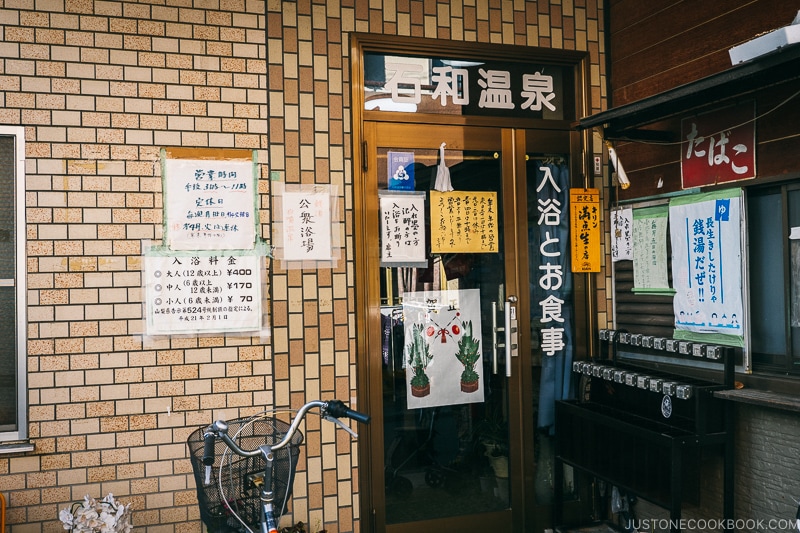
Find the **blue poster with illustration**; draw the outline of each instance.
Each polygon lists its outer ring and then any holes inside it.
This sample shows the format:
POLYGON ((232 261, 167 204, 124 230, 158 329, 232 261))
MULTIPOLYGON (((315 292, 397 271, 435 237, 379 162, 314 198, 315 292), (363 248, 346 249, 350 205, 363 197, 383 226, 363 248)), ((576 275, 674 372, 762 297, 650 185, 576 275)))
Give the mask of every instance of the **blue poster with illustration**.
POLYGON ((741 234, 742 212, 742 189, 730 189, 708 193, 674 198, 669 203, 669 224, 672 252, 672 277, 675 291, 674 302, 675 329, 697 333, 715 333, 743 337, 742 243, 741 234))
POLYGON ((388 190, 411 191, 415 190, 414 169, 414 152, 393 152, 389 151, 387 156, 388 186, 388 190))

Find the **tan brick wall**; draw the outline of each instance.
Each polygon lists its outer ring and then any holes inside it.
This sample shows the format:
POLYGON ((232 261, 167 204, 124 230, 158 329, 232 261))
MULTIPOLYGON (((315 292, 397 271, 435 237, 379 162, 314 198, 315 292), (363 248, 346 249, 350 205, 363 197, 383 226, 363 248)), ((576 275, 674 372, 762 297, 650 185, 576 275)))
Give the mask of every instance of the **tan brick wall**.
MULTIPOLYGON (((0 0, 0 124, 26 126, 27 190, 29 428, 34 454, 0 457, 0 489, 8 500, 7 531, 22 533, 61 532, 57 511, 87 493, 98 496, 111 492, 135 506, 137 531, 193 533, 201 530, 185 444, 189 431, 218 417, 235 417, 273 405, 295 407, 318 396, 355 401, 355 347, 352 248, 335 269, 283 270, 272 264, 272 338, 200 337, 142 342, 141 240, 161 239, 162 207, 159 150, 165 146, 261 149, 261 236, 270 240, 270 170, 289 183, 330 183, 337 186, 341 205, 352 211, 353 200, 350 136, 349 33, 361 32, 585 50, 592 56, 591 98, 597 108, 603 95, 602 18, 595 1, 451 0, 156 0, 150 1, 0 0)), ((295 518, 334 532, 359 530, 356 445, 344 434, 311 422, 295 490, 295 518)), ((343 242, 353 247, 351 217, 345 216, 339 226, 343 242)))

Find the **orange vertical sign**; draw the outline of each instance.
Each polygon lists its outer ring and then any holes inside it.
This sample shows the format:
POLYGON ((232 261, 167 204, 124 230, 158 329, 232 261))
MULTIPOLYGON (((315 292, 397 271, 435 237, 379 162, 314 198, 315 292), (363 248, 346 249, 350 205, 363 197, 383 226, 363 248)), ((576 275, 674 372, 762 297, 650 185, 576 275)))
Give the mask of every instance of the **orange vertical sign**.
POLYGON ((570 192, 570 207, 572 263, 572 272, 577 273, 596 272, 600 271, 601 256, 600 249, 601 227, 600 222, 600 198, 598 189, 578 189, 572 188, 570 192))

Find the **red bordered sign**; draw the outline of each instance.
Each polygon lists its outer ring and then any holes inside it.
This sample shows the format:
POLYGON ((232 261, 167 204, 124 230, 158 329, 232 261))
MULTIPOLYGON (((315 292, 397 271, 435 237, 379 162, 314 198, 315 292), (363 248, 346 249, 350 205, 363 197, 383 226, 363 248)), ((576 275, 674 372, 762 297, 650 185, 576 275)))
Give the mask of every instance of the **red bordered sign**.
POLYGON ((756 174, 755 143, 755 101, 749 101, 743 104, 683 119, 681 123, 682 138, 681 151, 681 162, 682 184, 683 189, 754 178, 756 174))

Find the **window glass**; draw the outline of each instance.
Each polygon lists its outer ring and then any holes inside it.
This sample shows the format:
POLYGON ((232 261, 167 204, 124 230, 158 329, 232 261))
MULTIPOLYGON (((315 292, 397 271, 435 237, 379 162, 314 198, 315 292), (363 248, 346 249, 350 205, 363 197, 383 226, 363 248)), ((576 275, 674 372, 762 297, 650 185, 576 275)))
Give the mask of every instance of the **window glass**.
POLYGON ((776 318, 785 316, 784 279, 784 266, 782 260, 761 260, 765 258, 774 258, 776 253, 783 249, 782 242, 781 199, 780 190, 767 194, 751 195, 749 203, 749 214, 750 298, 751 312, 750 316, 751 338, 751 347, 755 362, 778 364, 786 350, 786 340, 785 321, 776 318))
POLYGON ((16 152, 22 140, 22 128, 13 128, 15 135, 8 135, 0 126, 0 181, 3 185, 0 189, 0 309, 5 310, 0 315, 0 337, 5 340, 0 345, 0 440, 11 440, 24 438, 26 434, 25 406, 19 405, 20 399, 24 399, 22 392, 26 385, 24 360, 25 352, 18 347, 25 347, 25 342, 18 338, 17 318, 22 302, 18 301, 24 289, 16 281, 17 258, 20 251, 17 247, 17 230, 24 231, 24 228, 17 228, 17 197, 22 204, 24 192, 20 187, 24 180, 19 179, 18 155, 16 152))

